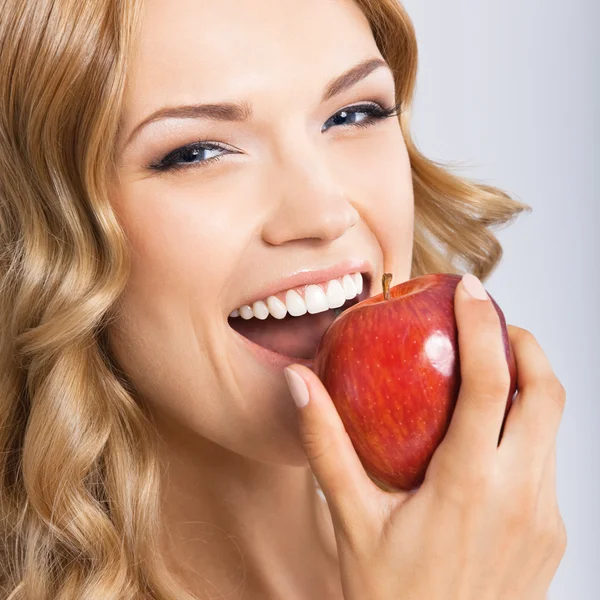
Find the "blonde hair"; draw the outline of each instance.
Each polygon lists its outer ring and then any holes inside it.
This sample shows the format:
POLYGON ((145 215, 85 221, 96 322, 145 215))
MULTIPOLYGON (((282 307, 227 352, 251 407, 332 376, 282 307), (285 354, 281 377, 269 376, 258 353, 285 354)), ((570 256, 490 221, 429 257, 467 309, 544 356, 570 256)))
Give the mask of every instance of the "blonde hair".
MULTIPOLYGON (((153 425, 144 406, 107 345, 106 327, 116 317, 117 301, 128 280, 130 264, 126 237, 112 210, 108 195, 129 57, 138 34, 140 0, 86 1, 78 0, 2 0, 0 31, 0 536, 0 595, 7 600, 195 599, 170 572, 160 552, 160 471, 153 425)), ((398 0, 356 0, 369 21, 379 49, 394 72, 398 97, 404 108, 400 120, 411 160, 415 197, 414 253, 411 277, 431 272, 472 272, 484 280, 501 260, 502 248, 490 228, 507 222, 523 210, 532 210, 498 189, 451 174, 449 168, 425 158, 410 139, 409 120, 417 67, 417 48, 412 24, 398 0)))

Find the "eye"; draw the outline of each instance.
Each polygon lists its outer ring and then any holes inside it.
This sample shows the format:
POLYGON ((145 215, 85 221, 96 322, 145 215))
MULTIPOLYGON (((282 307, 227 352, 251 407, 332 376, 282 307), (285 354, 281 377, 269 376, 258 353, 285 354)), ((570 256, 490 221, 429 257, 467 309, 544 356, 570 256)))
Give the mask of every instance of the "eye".
POLYGON ((328 120, 321 131, 325 131, 327 123, 331 122, 335 125, 364 127, 368 127, 378 121, 393 116, 398 116, 401 103, 392 107, 384 108, 374 103, 370 103, 346 108, 339 111, 328 120), (357 122, 351 123, 347 125, 343 123, 344 119, 355 116, 361 114, 366 114, 367 117, 357 122))
MULTIPOLYGON (((223 154, 209 157, 205 157, 204 153, 219 151, 226 153, 234 153, 221 144, 214 142, 199 141, 173 150, 158 161, 147 166, 149 170, 161 172, 173 171, 191 168, 197 168, 207 166, 216 162, 222 158, 223 154)), ((342 109, 327 120, 321 131, 327 131, 329 124, 345 128, 356 127, 368 127, 388 117, 397 116, 401 113, 401 103, 388 107, 382 107, 375 103, 368 103, 342 109), (359 121, 344 123, 348 119, 352 119, 361 114, 367 116, 359 121)))
POLYGON ((203 157, 205 152, 211 153, 217 151, 227 151, 227 148, 220 144, 212 142, 205 142, 199 141, 172 151, 159 161, 148 166, 149 169, 159 171, 166 171, 186 168, 192 165, 196 166, 199 165, 203 166, 206 164, 220 160, 221 156, 203 157))

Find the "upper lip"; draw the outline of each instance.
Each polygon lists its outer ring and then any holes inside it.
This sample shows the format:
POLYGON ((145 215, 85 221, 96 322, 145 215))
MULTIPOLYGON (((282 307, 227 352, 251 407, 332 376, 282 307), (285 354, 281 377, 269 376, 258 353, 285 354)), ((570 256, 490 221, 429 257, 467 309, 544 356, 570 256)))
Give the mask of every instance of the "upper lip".
POLYGON ((343 277, 344 275, 358 272, 367 273, 371 276, 373 269, 371 262, 365 259, 348 259, 327 268, 317 269, 312 270, 308 269, 297 271, 284 275, 265 287, 255 293, 250 297, 242 301, 234 308, 238 308, 245 305, 252 305, 255 301, 264 300, 270 296, 289 289, 311 284, 316 284, 323 283, 332 279, 343 277))

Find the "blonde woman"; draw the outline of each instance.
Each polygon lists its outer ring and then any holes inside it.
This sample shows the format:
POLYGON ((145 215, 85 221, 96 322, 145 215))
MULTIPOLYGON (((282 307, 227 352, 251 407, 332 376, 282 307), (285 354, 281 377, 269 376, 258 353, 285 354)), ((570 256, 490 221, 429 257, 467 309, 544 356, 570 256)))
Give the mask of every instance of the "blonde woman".
POLYGON ((519 391, 500 446, 497 442, 508 385, 497 316, 477 286, 497 266, 503 251, 490 229, 529 209, 500 190, 460 178, 420 154, 410 138, 410 112, 417 65, 416 35, 397 0, 223 0, 219 2, 150 0, 3 0, 0 4, 0 412, 0 596, 7 600, 191 600, 222 598, 252 600, 543 600, 564 552, 566 536, 555 498, 555 438, 566 396, 541 348, 527 330, 509 327, 519 369, 519 391), (366 475, 322 386, 310 368, 317 341, 336 313, 311 309, 306 286, 336 280, 354 296, 344 306, 381 292, 382 273, 391 272, 396 283, 427 272, 470 273, 456 291, 463 383, 450 430, 434 457, 423 485, 411 494, 382 490, 366 475), (290 385, 283 368, 293 363, 290 385))

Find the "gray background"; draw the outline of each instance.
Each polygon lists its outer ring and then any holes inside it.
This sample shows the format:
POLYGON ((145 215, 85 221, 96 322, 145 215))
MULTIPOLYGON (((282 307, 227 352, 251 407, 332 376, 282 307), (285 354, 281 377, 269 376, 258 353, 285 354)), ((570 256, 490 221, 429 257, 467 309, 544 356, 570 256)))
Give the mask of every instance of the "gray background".
POLYGON ((529 329, 536 336, 567 391, 567 405, 558 435, 557 456, 558 499, 569 537, 567 551, 550 589, 549 600, 596 600, 600 599, 600 399, 598 374, 600 370, 599 276, 600 158, 600 1, 596 0, 502 0, 407 0, 403 3, 414 22, 420 47, 420 64, 414 110, 413 131, 417 146, 430 158, 459 163, 458 172, 502 188, 533 207, 533 212, 519 216, 513 225, 496 231, 505 251, 503 260, 485 285, 503 309, 508 322, 529 329))

